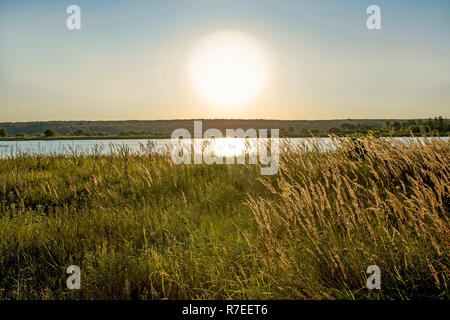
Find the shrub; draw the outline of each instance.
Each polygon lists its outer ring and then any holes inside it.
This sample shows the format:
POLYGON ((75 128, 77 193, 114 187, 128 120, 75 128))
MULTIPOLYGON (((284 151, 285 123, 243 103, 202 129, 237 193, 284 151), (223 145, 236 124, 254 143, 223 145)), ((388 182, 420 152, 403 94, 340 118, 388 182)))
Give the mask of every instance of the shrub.
POLYGON ((48 128, 48 130, 47 128, 44 132, 44 135, 48 137, 52 137, 57 135, 57 132, 53 129, 48 128))

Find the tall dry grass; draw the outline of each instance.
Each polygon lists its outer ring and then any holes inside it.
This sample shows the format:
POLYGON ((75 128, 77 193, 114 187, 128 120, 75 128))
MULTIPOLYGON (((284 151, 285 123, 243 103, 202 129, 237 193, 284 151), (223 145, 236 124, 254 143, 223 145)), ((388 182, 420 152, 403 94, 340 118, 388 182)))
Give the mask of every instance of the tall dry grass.
POLYGON ((284 153, 279 178, 261 181, 272 194, 271 200, 263 196, 250 196, 248 201, 259 227, 259 238, 263 248, 256 248, 260 253, 260 258, 271 275, 283 275, 270 277, 273 284, 280 289, 283 297, 322 298, 389 298, 448 297, 449 257, 449 217, 450 199, 449 195, 450 151, 448 141, 415 139, 396 141, 371 138, 360 141, 336 140, 337 148, 336 152, 298 154, 294 153, 284 153), (382 280, 382 290, 369 291, 366 287, 366 268, 370 265, 377 265, 381 268, 382 280))
POLYGON ((284 147, 278 176, 261 177, 256 165, 173 165, 169 156, 149 154, 132 155, 126 148, 115 155, 22 156, 0 161, 0 299, 190 299, 380 299, 449 298, 449 154, 450 142, 434 139, 400 141, 367 139, 356 141, 334 139, 333 151, 320 151, 319 141, 312 149, 292 150, 284 147), (82 272, 82 290, 67 291, 65 270, 70 263, 80 265, 82 272), (382 290, 366 289, 367 267, 375 264, 381 268, 382 290))

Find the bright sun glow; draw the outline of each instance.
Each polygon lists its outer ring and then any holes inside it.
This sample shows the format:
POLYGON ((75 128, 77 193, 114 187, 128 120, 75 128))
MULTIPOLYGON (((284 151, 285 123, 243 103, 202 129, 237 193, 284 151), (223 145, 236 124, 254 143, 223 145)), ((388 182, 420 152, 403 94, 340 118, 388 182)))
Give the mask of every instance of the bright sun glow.
POLYGON ((198 42, 191 54, 189 64, 189 73, 190 83, 197 95, 211 103, 226 106, 242 105, 258 97, 261 93, 268 79, 269 73, 269 67, 267 58, 265 52, 253 38, 243 33, 231 31, 222 31, 207 36, 198 42))

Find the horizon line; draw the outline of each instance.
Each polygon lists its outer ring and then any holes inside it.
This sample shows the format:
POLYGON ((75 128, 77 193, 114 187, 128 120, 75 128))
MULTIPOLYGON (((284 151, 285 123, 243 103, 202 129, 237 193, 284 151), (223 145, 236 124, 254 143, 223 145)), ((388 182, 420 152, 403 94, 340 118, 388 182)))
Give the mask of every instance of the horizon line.
POLYGON ((131 121, 138 122, 150 121, 154 122, 161 121, 343 121, 347 120, 358 121, 368 120, 371 121, 394 120, 398 120, 402 121, 407 120, 424 120, 433 119, 441 117, 444 119, 449 119, 440 115, 436 116, 413 118, 343 118, 321 119, 278 119, 256 118, 186 118, 164 119, 134 119, 112 120, 41 120, 19 121, 8 121, 0 122, 0 124, 13 123, 29 123, 42 122, 46 123, 51 122, 127 122, 131 121))

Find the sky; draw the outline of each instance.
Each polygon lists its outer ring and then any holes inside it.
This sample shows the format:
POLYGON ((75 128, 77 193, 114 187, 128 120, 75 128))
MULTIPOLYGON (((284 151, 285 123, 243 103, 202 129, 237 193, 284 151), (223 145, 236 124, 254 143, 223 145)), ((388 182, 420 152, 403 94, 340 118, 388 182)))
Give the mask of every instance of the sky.
POLYGON ((28 0, 0 1, 0 121, 174 119, 215 118, 272 119, 425 118, 439 116, 450 117, 450 0, 369 0, 166 0, 162 1, 120 0, 28 0), (228 106, 219 105, 198 96, 189 81, 189 56, 201 39, 226 29, 249 35, 262 48, 270 66, 270 73, 262 91, 253 99, 240 105, 228 106), (73 3, 81 7, 81 30, 68 30, 66 26, 66 8, 73 3), (381 30, 370 30, 366 27, 367 7, 373 3, 381 8, 381 30))

